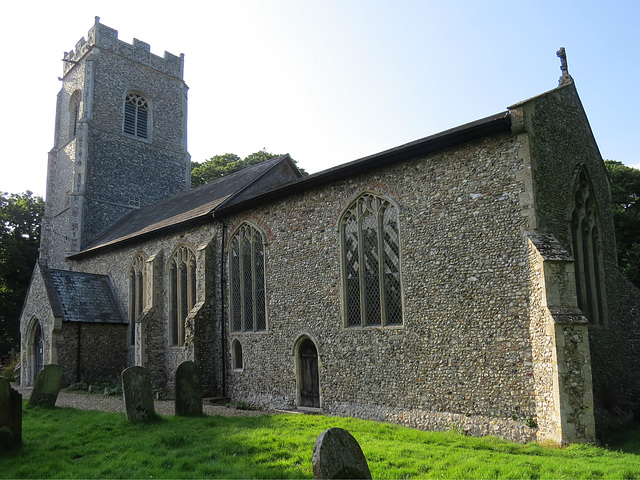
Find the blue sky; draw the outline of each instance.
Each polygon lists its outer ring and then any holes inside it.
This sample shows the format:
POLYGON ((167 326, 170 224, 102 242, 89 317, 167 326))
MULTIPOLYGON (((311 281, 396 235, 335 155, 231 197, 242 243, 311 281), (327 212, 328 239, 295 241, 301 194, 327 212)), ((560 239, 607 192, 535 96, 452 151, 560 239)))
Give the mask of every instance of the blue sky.
POLYGON ((150 44, 152 53, 185 53, 185 80, 189 87, 189 150, 194 161, 202 161, 215 154, 234 153, 243 156, 264 148, 274 153, 289 153, 309 172, 318 171, 454 127, 505 110, 508 106, 556 87, 560 73, 557 48, 566 47, 570 72, 575 81, 602 155, 640 168, 640 148, 636 147, 640 129, 639 59, 640 35, 640 1, 501 1, 305 0, 163 1, 88 1, 63 4, 47 1, 13 2, 11 14, 0 18, 0 37, 6 50, 1 79, 3 92, 16 92, 6 98, 0 127, 4 147, 0 191, 45 193, 47 153, 52 147, 56 96, 62 71, 61 56, 89 31, 97 14, 102 23, 118 30, 120 39, 129 42, 135 37, 150 44))

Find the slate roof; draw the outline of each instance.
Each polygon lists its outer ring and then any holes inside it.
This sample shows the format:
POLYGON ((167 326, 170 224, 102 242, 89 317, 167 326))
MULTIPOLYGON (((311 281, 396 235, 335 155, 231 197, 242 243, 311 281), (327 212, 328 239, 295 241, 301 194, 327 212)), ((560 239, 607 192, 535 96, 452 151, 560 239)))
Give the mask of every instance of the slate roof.
POLYGON ((53 269, 43 269, 47 291, 55 315, 61 315, 63 321, 74 322, 99 323, 128 323, 117 300, 113 286, 108 276, 53 269))
POLYGON ((231 201, 237 195, 250 186, 263 175, 283 161, 291 161, 289 155, 282 155, 272 159, 241 170, 175 196, 158 202, 130 213, 110 228, 100 237, 81 252, 83 254, 128 240, 170 229, 179 225, 183 227, 187 224, 209 220, 212 213, 218 206, 231 201))
POLYGON ((333 182, 345 179, 355 175, 422 156, 467 142, 506 132, 511 132, 511 119, 509 111, 505 111, 429 136, 365 157, 304 177, 248 199, 230 204, 221 205, 215 212, 221 216, 230 214, 279 198, 333 182))
POLYGON ((264 191, 251 191, 250 187, 262 176, 281 162, 291 158, 287 154, 224 177, 192 190, 133 212, 125 217, 84 250, 70 257, 75 258, 92 253, 100 249, 161 232, 209 221, 214 213, 220 217, 266 202, 389 165, 398 163, 470 141, 501 133, 511 131, 511 120, 509 110, 468 123, 400 146, 279 185, 273 185, 264 191), (246 189, 247 195, 240 194, 246 189))

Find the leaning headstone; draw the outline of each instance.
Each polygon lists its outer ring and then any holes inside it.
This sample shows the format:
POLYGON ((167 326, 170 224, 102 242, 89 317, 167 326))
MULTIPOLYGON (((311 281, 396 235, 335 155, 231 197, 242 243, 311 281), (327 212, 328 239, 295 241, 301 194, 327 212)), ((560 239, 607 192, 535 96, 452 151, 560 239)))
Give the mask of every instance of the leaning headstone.
POLYGON ((312 460, 314 479, 372 479, 371 474, 365 457, 357 441, 348 431, 340 428, 331 428, 321 433, 316 440, 314 447, 312 460))
POLYGON ((11 387, 8 379, 0 377, 0 446, 4 447, 8 447, 21 444, 22 436, 22 395, 11 387))
POLYGON ((189 417, 203 416, 201 371, 200 367, 195 363, 191 361, 185 361, 180 364, 176 370, 175 379, 176 396, 175 403, 175 415, 189 417))
POLYGON ((63 371, 62 367, 54 364, 45 365, 38 375, 28 403, 33 406, 54 407, 61 387, 61 382, 63 371))
POLYGON ((122 377, 123 396, 128 420, 132 422, 144 422, 154 420, 157 418, 154 407, 151 381, 149 373, 146 368, 139 366, 134 366, 123 370, 122 377))

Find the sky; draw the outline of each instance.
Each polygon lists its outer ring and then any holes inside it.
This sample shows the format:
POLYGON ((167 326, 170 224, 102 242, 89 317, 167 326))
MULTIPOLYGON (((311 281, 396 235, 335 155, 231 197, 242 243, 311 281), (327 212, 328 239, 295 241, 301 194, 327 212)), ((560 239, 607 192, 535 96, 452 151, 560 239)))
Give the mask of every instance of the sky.
POLYGON ((119 39, 131 43, 134 37, 149 44, 154 55, 185 53, 184 79, 188 87, 188 147, 192 160, 201 162, 217 154, 234 153, 242 157, 262 149, 278 154, 289 153, 309 174, 354 160, 506 110, 508 106, 557 87, 561 72, 556 50, 565 46, 570 70, 603 157, 640 169, 640 60, 640 1, 605 1, 383 0, 188 0, 56 2, 37 0, 10 3, 0 18, 0 39, 6 50, 0 77, 3 96, 0 130, 3 152, 0 158, 0 192, 19 193, 28 190, 45 196, 47 153, 53 146, 56 95, 61 86, 62 58, 92 26, 95 19, 119 31, 119 39))

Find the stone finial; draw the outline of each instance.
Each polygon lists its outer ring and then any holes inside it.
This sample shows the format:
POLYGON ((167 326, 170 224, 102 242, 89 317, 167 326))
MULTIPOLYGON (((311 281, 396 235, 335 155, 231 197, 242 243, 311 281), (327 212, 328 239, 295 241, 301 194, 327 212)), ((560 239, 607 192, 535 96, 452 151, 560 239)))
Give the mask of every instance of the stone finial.
POLYGON ((556 53, 559 58, 560 58, 561 62, 561 68, 562 74, 559 80, 559 86, 566 85, 574 82, 571 76, 568 72, 567 60, 566 55, 565 48, 561 47, 556 53))

